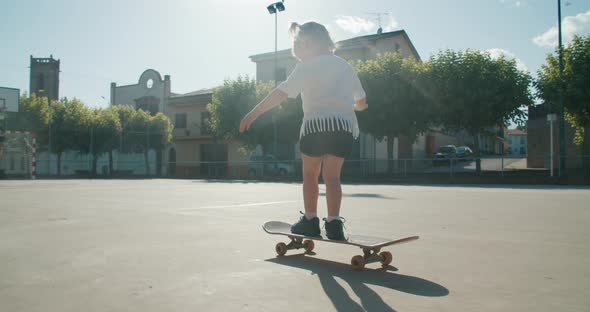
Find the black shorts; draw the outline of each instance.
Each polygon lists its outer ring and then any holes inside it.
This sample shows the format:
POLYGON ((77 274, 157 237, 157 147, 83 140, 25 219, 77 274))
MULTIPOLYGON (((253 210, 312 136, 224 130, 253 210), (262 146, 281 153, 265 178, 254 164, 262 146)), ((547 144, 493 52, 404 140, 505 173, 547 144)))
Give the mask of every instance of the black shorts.
POLYGON ((315 157, 320 157, 328 154, 339 157, 344 158, 351 154, 354 140, 352 133, 345 131, 331 131, 327 132, 322 132, 310 133, 304 136, 300 140, 300 152, 308 156, 315 157))

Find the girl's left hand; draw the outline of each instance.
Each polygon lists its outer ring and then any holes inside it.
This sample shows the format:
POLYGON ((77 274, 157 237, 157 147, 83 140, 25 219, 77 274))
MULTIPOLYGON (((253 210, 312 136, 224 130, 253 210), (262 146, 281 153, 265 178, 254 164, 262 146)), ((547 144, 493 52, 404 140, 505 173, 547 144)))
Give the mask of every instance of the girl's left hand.
POLYGON ((256 120, 257 116, 256 116, 251 112, 250 112, 241 120, 240 125, 240 130, 239 128, 240 133, 242 133, 248 130, 253 122, 256 120))

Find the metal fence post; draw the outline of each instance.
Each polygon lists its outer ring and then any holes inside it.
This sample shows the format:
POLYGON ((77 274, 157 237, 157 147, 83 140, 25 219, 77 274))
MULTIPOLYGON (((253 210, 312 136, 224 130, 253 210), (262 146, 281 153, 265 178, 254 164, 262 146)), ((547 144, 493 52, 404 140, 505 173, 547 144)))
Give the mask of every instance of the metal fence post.
POLYGON ((501 157, 501 177, 504 177, 504 156, 502 152, 501 157))
MULTIPOLYGON (((94 136, 93 127, 91 127, 90 130, 90 149, 89 147, 90 153, 90 162, 89 171, 92 171, 93 167, 93 154, 94 136)), ((94 172, 91 173, 94 174, 94 172)))
POLYGON ((407 177, 407 159, 404 159, 404 177, 407 177))
POLYGON ((453 178, 453 158, 451 157, 449 158, 450 170, 450 177, 453 178))

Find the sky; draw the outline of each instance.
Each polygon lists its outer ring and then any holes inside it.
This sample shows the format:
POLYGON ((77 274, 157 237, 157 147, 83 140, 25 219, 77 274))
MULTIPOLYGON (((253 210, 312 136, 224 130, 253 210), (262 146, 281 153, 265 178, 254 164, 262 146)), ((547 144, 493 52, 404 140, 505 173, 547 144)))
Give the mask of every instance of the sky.
MULTIPOLYGON (((110 82, 120 85, 135 84, 144 70, 151 68, 171 77, 172 93, 184 93, 221 85, 224 79, 233 79, 241 75, 255 76, 255 64, 249 59, 250 55, 274 51, 274 17, 265 9, 273 0, 127 0, 123 1, 103 0, 1 0, 0 7, 3 21, 0 25, 0 86, 29 91, 29 56, 61 59, 60 97, 78 98, 91 107, 105 107, 109 106, 110 82)), ((405 29, 423 61, 445 49, 463 50, 472 49, 485 50, 496 56, 503 54, 516 59, 521 69, 529 71, 535 76, 547 55, 555 50, 557 43, 557 0, 362 0, 284 0, 286 10, 278 14, 278 49, 290 48, 291 43, 287 30, 291 22, 315 21, 326 25, 335 41, 376 33, 378 26, 377 13, 382 13, 381 20, 384 31, 405 29)), ((564 42, 569 42, 574 34, 590 36, 590 0, 563 0, 562 7, 564 42)))

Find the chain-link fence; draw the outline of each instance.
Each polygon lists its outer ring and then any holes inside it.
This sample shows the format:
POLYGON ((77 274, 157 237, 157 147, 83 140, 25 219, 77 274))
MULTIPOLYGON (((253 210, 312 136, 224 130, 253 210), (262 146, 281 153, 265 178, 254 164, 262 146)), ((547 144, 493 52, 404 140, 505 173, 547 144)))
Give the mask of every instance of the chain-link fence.
POLYGON ((168 176, 168 160, 163 158, 166 147, 160 134, 152 131, 129 131, 121 133, 114 133, 108 129, 86 129, 78 131, 72 131, 65 135, 57 135, 58 131, 52 128, 52 131, 38 135, 32 132, 24 131, 0 131, 0 175, 6 177, 24 178, 31 177, 34 168, 37 177, 97 177, 168 176), (34 156, 31 144, 33 136, 36 140, 36 151, 34 156))
MULTIPOLYGON (((125 130, 118 132, 105 126, 81 129, 64 129, 60 124, 53 124, 42 131, 35 132, 28 116, 22 115, 9 115, 3 121, 3 128, 0 132, 0 176, 11 178, 55 177, 149 177, 235 179, 264 179, 300 181, 302 177, 302 163, 300 159, 279 161, 265 157, 252 157, 242 161, 227 161, 228 158, 238 159, 243 158, 227 147, 211 143, 212 139, 193 138, 185 134, 176 137, 172 143, 165 144, 161 134, 148 128, 144 130, 125 130)), ((549 155, 539 157, 495 155, 482 157, 478 160, 473 158, 448 158, 376 159, 347 159, 342 170, 342 179, 350 181, 373 181, 382 179, 408 181, 418 179, 425 182, 441 180, 445 181, 483 176, 503 179, 519 176, 525 183, 527 179, 548 179, 561 176, 576 176, 586 179, 587 172, 582 169, 590 167, 590 156, 570 156, 565 159, 566 167, 560 169, 558 156, 552 159, 549 155)))
MULTIPOLYGON (((444 160, 427 158, 419 159, 395 159, 389 161, 385 159, 372 159, 346 160, 342 169, 342 180, 363 181, 372 181, 382 179, 395 179, 401 181, 418 179, 425 182, 431 181, 473 178, 492 178, 494 182, 517 177, 524 183, 528 177, 533 182, 538 182, 539 177, 549 179, 565 174, 584 178, 584 172, 582 168, 584 160, 590 162, 590 156, 568 157, 566 161, 566 169, 560 171, 558 161, 554 158, 554 167, 551 171, 551 157, 506 157, 499 155, 479 158, 449 159, 444 160)), ((169 163, 169 166, 176 167, 174 177, 183 178, 239 179, 302 180, 302 160, 276 161, 242 161, 238 162, 216 161, 188 161, 169 163)))

